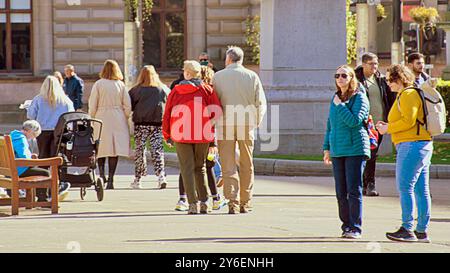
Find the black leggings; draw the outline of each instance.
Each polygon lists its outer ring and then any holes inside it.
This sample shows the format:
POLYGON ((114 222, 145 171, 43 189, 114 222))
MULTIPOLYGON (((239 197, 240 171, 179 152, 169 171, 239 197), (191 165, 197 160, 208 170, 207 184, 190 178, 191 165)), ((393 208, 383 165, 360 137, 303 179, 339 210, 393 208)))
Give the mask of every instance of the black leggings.
MULTIPOLYGON (((210 189, 211 195, 216 196, 217 196, 218 192, 217 188, 215 175, 214 170, 215 163, 214 161, 206 160, 206 171, 209 189, 210 189)), ((183 183, 182 175, 180 173, 179 178, 179 192, 180 196, 186 195, 186 192, 183 183)))
MULTIPOLYGON (((118 163, 118 157, 108 157, 108 171, 109 171, 108 176, 111 180, 114 177, 118 163)), ((98 165, 99 169, 100 177, 105 177, 105 168, 106 158, 98 158, 98 165)))

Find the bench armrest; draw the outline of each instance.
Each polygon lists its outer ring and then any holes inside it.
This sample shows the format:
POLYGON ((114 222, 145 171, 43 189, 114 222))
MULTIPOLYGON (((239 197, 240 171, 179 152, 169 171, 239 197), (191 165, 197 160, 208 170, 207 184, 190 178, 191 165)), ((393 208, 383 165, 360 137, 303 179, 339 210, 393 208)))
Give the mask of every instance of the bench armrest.
POLYGON ((60 157, 52 157, 54 158, 40 159, 17 159, 15 160, 17 168, 18 167, 26 167, 45 166, 58 166, 62 165, 63 161, 64 160, 60 157))

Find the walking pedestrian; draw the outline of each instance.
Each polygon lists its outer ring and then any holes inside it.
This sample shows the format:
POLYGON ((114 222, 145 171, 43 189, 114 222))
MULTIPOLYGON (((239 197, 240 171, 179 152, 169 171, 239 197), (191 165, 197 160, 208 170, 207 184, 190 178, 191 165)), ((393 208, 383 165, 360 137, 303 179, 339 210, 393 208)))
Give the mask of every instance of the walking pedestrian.
POLYGON ((230 47, 227 51, 225 64, 226 68, 216 73, 213 78, 213 86, 217 93, 224 109, 224 116, 218 123, 218 141, 219 153, 222 166, 225 198, 229 200, 229 214, 244 213, 248 213, 252 208, 251 202, 253 197, 254 175, 253 159, 254 141, 254 130, 261 124, 267 108, 265 94, 260 79, 256 73, 246 68, 242 65, 244 58, 244 53, 242 49, 238 47, 230 47), (240 151, 239 163, 239 172, 238 172, 235 158, 236 154, 236 143, 240 151), (245 109, 249 111, 245 113, 237 113, 241 111, 235 109, 245 109), (236 114, 239 114, 236 121, 236 114))
MULTIPOLYGON (((130 151, 130 137, 128 123, 128 119, 131 113, 131 102, 129 94, 125 89, 124 78, 119 65, 115 60, 106 60, 103 68, 100 74, 100 79, 94 83, 89 100, 89 113, 91 117, 102 120, 103 124, 101 139, 97 154, 99 171, 100 175, 107 184, 106 189, 114 189, 114 177, 118 162, 119 156, 129 157, 130 151), (106 179, 105 170, 106 158, 108 158, 108 179, 106 179)), ((98 129, 95 133, 98 134, 98 129)))
POLYGON ((357 239, 361 238, 362 230, 362 196, 363 174, 367 159, 370 158, 370 146, 368 133, 364 123, 368 118, 370 108, 368 99, 365 93, 364 87, 358 83, 354 70, 346 64, 338 68, 335 75, 335 81, 337 90, 330 104, 329 114, 323 148, 324 152, 324 160, 325 164, 332 164, 336 190, 340 220, 342 221, 342 238, 357 239))
MULTIPOLYGON (((379 65, 378 57, 374 54, 369 52, 362 55, 362 65, 355 69, 356 76, 358 80, 365 88, 367 97, 368 97, 370 105, 370 114, 375 125, 379 121, 387 121, 387 117, 390 110, 395 99, 395 93, 391 92, 386 80, 385 76, 380 73, 378 69, 379 65)), ((363 195, 370 196, 379 196, 376 186, 375 174, 376 170, 376 163, 378 151, 383 139, 382 135, 380 134, 376 148, 371 149, 371 156, 366 165, 363 178, 363 195)))
MULTIPOLYGON (((209 147, 213 147, 212 152, 213 153, 209 153, 206 162, 206 171, 208 183, 208 187, 210 191, 213 202, 212 210, 219 210, 227 204, 227 201, 219 194, 217 185, 220 180, 222 176, 221 166, 219 160, 218 154, 217 147, 213 142, 209 147)), ((175 210, 180 211, 187 211, 189 208, 187 201, 187 197, 185 189, 183 183, 182 175, 180 173, 179 180, 179 200, 177 203, 175 210)), ((211 86, 213 75, 214 77, 214 71, 210 67, 202 65, 201 68, 201 80, 207 85, 211 86)))
POLYGON ((216 94, 211 86, 203 83, 201 79, 201 65, 196 61, 189 60, 184 62, 184 76, 185 80, 181 81, 171 92, 168 98, 164 115, 163 124, 163 133, 166 141, 172 140, 175 143, 177 155, 179 160, 181 173, 184 187, 186 190, 189 207, 188 214, 198 214, 198 201, 200 201, 200 213, 205 214, 209 213, 207 180, 205 164, 209 150, 212 150, 211 143, 215 141, 213 121, 221 114, 220 102, 216 94))
POLYGON ((84 91, 84 81, 75 73, 75 69, 74 66, 69 64, 65 66, 64 71, 66 77, 64 81, 63 87, 65 92, 72 101, 74 105, 74 108, 77 112, 77 110, 81 110, 83 106, 82 98, 84 91))
POLYGON ((419 241, 422 242, 430 242, 428 235, 428 231, 431 215, 431 202, 429 184, 429 174, 433 149, 433 144, 431 136, 424 126, 424 106, 418 92, 413 87, 415 79, 414 74, 406 67, 402 65, 394 65, 388 68, 387 74, 389 85, 391 90, 398 93, 396 101, 389 114, 387 123, 380 121, 376 124, 380 134, 391 134, 393 143, 396 147, 397 152, 396 173, 396 182, 400 197, 400 201, 402 213, 402 225, 397 232, 390 233, 386 233, 387 238, 394 241, 411 242, 419 241), (413 213, 415 202, 418 215, 416 228, 413 233, 414 217, 413 213))
POLYGON ((167 99, 167 95, 162 86, 163 86, 153 65, 147 65, 142 68, 136 84, 129 92, 133 113, 132 118, 134 123, 135 155, 135 178, 133 183, 129 186, 134 189, 142 189, 140 178, 147 175, 147 170, 146 149, 147 141, 150 141, 150 151, 155 174, 158 179, 158 188, 163 189, 167 186, 164 164, 164 155, 162 131, 162 123, 163 113, 167 99))
MULTIPOLYGON (((65 113, 74 111, 74 107, 72 102, 65 94, 60 83, 56 77, 52 76, 47 76, 40 89, 40 94, 33 98, 30 106, 27 111, 27 117, 32 120, 36 120, 40 124, 42 131, 38 137, 37 135, 37 144, 39 152, 39 158, 43 159, 56 156, 56 139, 54 139, 54 130, 61 115, 65 113)), ((64 195, 59 196, 61 201, 67 196, 70 183, 66 182, 60 182, 60 195, 63 191, 64 195)), ((38 200, 44 202, 46 198, 46 192, 39 191, 42 193, 38 194, 38 200)))

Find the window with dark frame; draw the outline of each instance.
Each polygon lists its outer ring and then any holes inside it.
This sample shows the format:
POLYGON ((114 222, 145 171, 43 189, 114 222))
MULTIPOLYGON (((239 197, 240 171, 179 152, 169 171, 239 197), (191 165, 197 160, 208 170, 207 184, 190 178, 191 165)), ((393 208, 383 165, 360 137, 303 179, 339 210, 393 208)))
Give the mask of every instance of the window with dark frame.
POLYGON ((150 21, 143 24, 144 56, 144 64, 149 64, 153 65, 157 68, 164 70, 178 70, 182 68, 186 53, 186 0, 154 0, 154 4, 150 21))
POLYGON ((32 67, 31 48, 32 11, 32 0, 0 0, 0 73, 21 72, 30 72, 32 67))

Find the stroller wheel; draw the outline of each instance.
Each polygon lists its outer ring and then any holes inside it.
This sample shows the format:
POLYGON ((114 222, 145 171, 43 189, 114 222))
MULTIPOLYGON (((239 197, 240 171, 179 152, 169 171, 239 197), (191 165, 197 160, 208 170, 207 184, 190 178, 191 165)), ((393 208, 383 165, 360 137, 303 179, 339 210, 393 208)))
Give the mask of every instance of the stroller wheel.
POLYGON ((103 180, 102 178, 98 178, 95 187, 95 189, 97 193, 97 198, 100 203, 102 201, 104 197, 104 193, 103 180))
POLYGON ((84 200, 86 195, 86 188, 82 187, 84 188, 80 188, 80 194, 81 200, 84 200))

